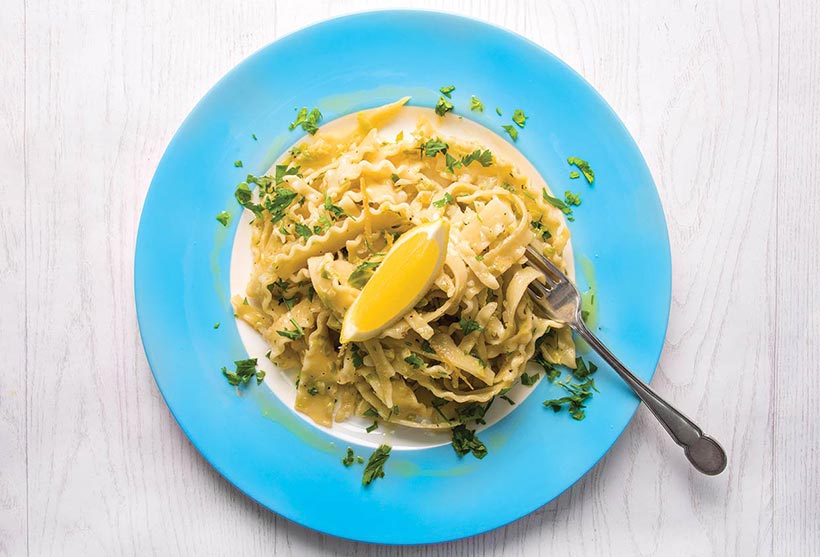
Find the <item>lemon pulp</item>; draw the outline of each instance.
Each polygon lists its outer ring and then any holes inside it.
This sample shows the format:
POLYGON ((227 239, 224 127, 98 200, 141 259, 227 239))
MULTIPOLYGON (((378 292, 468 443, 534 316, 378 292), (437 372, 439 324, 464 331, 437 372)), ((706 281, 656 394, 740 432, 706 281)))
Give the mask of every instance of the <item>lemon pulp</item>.
POLYGON ((442 268, 446 255, 449 231, 449 224, 445 219, 415 227, 401 236, 372 276, 345 315, 341 333, 341 342, 361 341, 373 338, 400 319, 423 297, 442 268))

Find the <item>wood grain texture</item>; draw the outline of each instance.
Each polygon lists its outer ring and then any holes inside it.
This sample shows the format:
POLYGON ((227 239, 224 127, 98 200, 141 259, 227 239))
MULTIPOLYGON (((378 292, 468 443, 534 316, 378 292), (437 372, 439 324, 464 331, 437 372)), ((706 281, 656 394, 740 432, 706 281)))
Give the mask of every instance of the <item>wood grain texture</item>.
POLYGON ((780 68, 778 135, 778 173, 779 193, 777 201, 777 321, 775 351, 774 420, 773 553, 785 556, 820 555, 820 396, 820 376, 817 372, 817 363, 820 359, 820 300, 815 283, 820 267, 820 200, 818 194, 820 167, 817 146, 820 139, 820 101, 817 94, 820 81, 820 6, 815 2, 788 0, 781 3, 780 68))
MULTIPOLYGON (((470 15, 512 29, 551 50, 585 76, 617 111, 637 141, 658 185, 668 222, 673 256, 673 304, 666 345, 653 385, 722 441, 730 456, 729 470, 715 479, 696 476, 651 416, 642 408, 612 451, 579 483, 544 508, 504 528, 466 540, 427 547, 380 547, 338 540, 295 525, 252 502, 219 476, 186 440, 157 391, 140 344, 133 301, 133 249, 142 201, 166 144, 192 106, 231 67, 272 40, 322 19, 374 8, 370 1, 250 0, 223 2, 110 0, 19 0, 4 7, 0 25, 0 300, 8 310, 0 316, 0 351, 7 361, 0 376, 0 555, 363 555, 405 556, 656 555, 820 555, 820 459, 819 455, 820 383, 812 366, 820 354, 818 300, 812 282, 818 270, 817 131, 820 118, 817 28, 820 10, 808 0, 704 2, 571 0, 506 2, 425 0, 413 6, 470 15)), ((406 5, 392 0, 379 7, 406 5)))
POLYGON ((25 100, 24 91, 25 75, 24 40, 25 18, 23 1, 18 1, 3 7, 0 23, 0 131, 0 290, 4 311, 0 312, 0 350, 5 364, 0 371, 0 555, 23 555, 27 548, 26 438, 26 365, 25 342, 27 303, 25 296, 25 214, 26 196, 25 179, 24 126, 25 100))

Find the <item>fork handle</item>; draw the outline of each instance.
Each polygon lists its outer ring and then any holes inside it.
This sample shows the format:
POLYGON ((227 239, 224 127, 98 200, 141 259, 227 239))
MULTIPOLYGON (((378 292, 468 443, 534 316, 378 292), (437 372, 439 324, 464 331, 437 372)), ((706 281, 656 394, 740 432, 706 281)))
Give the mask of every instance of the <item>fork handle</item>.
POLYGON ((677 444, 683 448, 686 456, 692 465, 699 471, 708 475, 716 475, 722 472, 727 464, 727 455, 717 441, 705 435, 698 426, 654 392, 650 387, 638 378, 615 357, 609 350, 583 323, 579 317, 573 325, 573 329, 612 367, 633 390, 663 426, 677 444))

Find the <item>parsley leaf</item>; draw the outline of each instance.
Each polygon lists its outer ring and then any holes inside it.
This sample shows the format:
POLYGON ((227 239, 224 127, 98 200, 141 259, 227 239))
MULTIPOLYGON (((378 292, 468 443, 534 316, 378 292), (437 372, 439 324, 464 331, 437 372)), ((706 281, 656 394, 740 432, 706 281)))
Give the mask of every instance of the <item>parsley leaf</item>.
POLYGON ((528 118, 522 110, 516 109, 513 114, 512 118, 513 122, 521 128, 524 128, 526 121, 528 118))
POLYGON ((443 197, 439 200, 432 202, 435 207, 441 208, 445 206, 454 202, 454 198, 452 196, 449 192, 445 192, 443 197))
POLYGON ((518 135, 518 130, 514 127, 511 125, 503 125, 502 127, 509 135, 512 139, 513 141, 517 141, 518 135))
POLYGON ((468 166, 474 161, 479 162, 483 167, 487 167, 491 165, 493 161, 492 153, 488 150, 480 151, 482 150, 478 149, 467 155, 462 158, 462 162, 464 166, 468 166))
POLYGON ((353 449, 348 446, 346 455, 341 461, 346 468, 350 466, 356 461, 353 449))
POLYGON ((253 212, 256 217, 261 218, 263 209, 261 205, 257 204, 252 201, 252 193, 247 184, 243 182, 238 185, 235 191, 235 197, 240 205, 253 212))
POLYGON ((286 211, 298 194, 285 186, 275 188, 273 199, 268 196, 264 200, 265 207, 271 215, 271 222, 275 224, 282 220, 286 215, 286 211))
POLYGON ((572 209, 563 202, 562 200, 552 197, 548 194, 546 189, 543 189, 542 194, 544 200, 555 207, 561 210, 564 214, 569 215, 572 213, 572 209))
POLYGON ((234 166, 238 168, 244 167, 243 166, 243 164, 241 160, 237 160, 234 162, 234 166))
POLYGON ((457 455, 461 457, 472 451, 473 456, 479 459, 483 459, 487 454, 487 448, 475 435, 475 431, 467 428, 465 424, 461 424, 452 429, 452 445, 457 455))
POLYGON ((346 215, 345 211, 340 207, 332 203, 332 201, 327 193, 325 193, 324 198, 324 209, 329 213, 336 219, 340 218, 346 215))
POLYGON ((290 322, 294 327, 293 331, 289 329, 281 330, 277 330, 276 333, 281 336, 288 339, 292 340, 296 340, 304 336, 305 332, 303 328, 291 317, 290 322))
POLYGON ((389 457, 392 448, 388 445, 381 445, 371 454, 365 467, 362 479, 362 484, 366 486, 373 482, 375 479, 384 477, 384 466, 389 457))
POLYGON ((221 323, 219 322, 215 322, 213 326, 213 329, 218 329, 220 327, 221 323))
POLYGON ((567 206, 580 206, 581 202, 580 194, 576 194, 569 191, 565 191, 565 202, 567 206))
POLYGON ((475 96, 471 96, 470 105, 470 111, 476 111, 483 112, 484 108, 483 102, 475 96))
POLYGON ((258 139, 255 133, 253 134, 252 135, 252 139, 255 141, 259 140, 258 139))
POLYGON ((531 386, 535 385, 539 377, 538 372, 532 375, 528 375, 525 371, 521 377, 521 384, 527 386, 531 386))
POLYGON ((575 157, 568 157, 567 160, 568 164, 577 167, 579 171, 583 174, 587 182, 591 185, 593 184, 595 177, 594 172, 591 168, 588 162, 582 159, 575 157))
POLYGON ((554 382, 560 375, 561 372, 552 364, 548 362, 540 353, 535 356, 534 361, 538 364, 543 368, 547 378, 550 382, 554 382))
POLYGON ((453 104, 446 99, 442 95, 435 106, 435 112, 440 116, 444 116, 448 112, 452 111, 454 107, 453 104))
POLYGON ((300 168, 299 166, 290 167, 287 165, 275 165, 275 173, 274 177, 276 186, 282 184, 285 176, 291 176, 303 177, 299 172, 300 168))
POLYGON ((256 366, 257 358, 241 360, 234 362, 236 370, 232 372, 225 367, 220 368, 223 374, 231 385, 236 386, 245 385, 256 375, 258 385, 262 382, 258 376, 259 372, 264 379, 264 371, 258 371, 256 366))
POLYGON ((544 401, 544 406, 550 408, 557 413, 566 405, 569 413, 574 420, 581 420, 585 418, 585 403, 592 395, 592 390, 596 390, 593 379, 589 378, 585 381, 581 383, 571 383, 568 379, 557 384, 568 392, 567 396, 544 401))
POLYGON ((432 346, 430 345, 429 341, 425 340, 424 339, 421 343, 421 347, 424 352, 434 354, 436 353, 432 346))
POLYGON ((410 364, 413 368, 418 369, 426 366, 424 360, 414 353, 409 356, 404 358, 404 361, 410 364))
POLYGON ((578 179, 581 175, 579 172, 575 171, 571 171, 569 175, 569 178, 572 179, 578 179))
POLYGON ((307 107, 303 107, 297 114, 296 119, 287 127, 290 131, 294 130, 296 127, 301 126, 303 130, 312 135, 314 135, 318 130, 318 124, 322 117, 321 112, 315 108, 308 113, 307 107))
POLYGON ((355 344, 351 344, 351 356, 352 362, 355 368, 360 368, 364 365, 362 353, 358 345, 354 343, 355 344))
POLYGON ((373 424, 372 424, 366 428, 366 432, 369 433, 378 429, 378 421, 376 420, 374 420, 373 424))
POLYGON ((379 261, 367 261, 360 263, 352 273, 348 276, 348 283, 352 286, 359 289, 363 289, 365 285, 370 279, 382 261, 378 260, 379 261))
POLYGON ((480 326, 476 321, 462 318, 459 322, 459 326, 460 326, 465 336, 470 334, 476 331, 483 331, 483 327, 480 326))
POLYGON ((313 234, 311 229, 306 225, 302 223, 295 223, 294 228, 295 232, 300 236, 306 240, 310 238, 313 234))
POLYGON ((500 116, 502 116, 502 112, 500 108, 499 107, 495 107, 497 108, 495 109, 496 113, 500 116))
POLYGON ((400 178, 397 174, 393 173, 391 175, 391 180, 394 182, 392 183, 396 183, 400 178))
POLYGON ((455 169, 463 166, 463 163, 447 152, 445 155, 445 164, 451 173, 455 173, 455 169))
POLYGON ((446 154, 448 149, 448 144, 443 142, 439 139, 431 139, 426 142, 422 144, 420 148, 424 154, 428 157, 435 157, 438 153, 446 154))
POLYGON ((216 215, 216 220, 222 224, 225 228, 229 225, 231 218, 231 214, 227 211, 224 210, 216 215))
POLYGON ((451 86, 446 86, 439 88, 440 92, 448 98, 452 98, 451 97, 452 92, 457 88, 453 85, 449 85, 451 86))
POLYGON ((531 221, 531 226, 540 234, 543 242, 552 237, 550 231, 545 228, 543 224, 540 220, 538 221, 531 221))

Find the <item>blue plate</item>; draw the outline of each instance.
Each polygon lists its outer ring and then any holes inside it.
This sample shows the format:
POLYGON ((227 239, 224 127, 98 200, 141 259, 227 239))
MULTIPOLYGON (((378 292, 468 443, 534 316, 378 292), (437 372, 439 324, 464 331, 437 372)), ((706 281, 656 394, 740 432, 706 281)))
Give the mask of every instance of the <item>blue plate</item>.
MULTIPOLYGON (((239 210, 232 193, 247 172, 261 174, 302 131, 287 132, 296 106, 320 107, 326 120, 412 94, 411 104, 434 106, 440 86, 454 84, 456 113, 499 131, 518 107, 530 117, 516 144, 557 192, 580 191, 583 201, 570 225, 577 262, 589 261, 578 282, 597 280, 599 335, 644 381, 651 379, 662 348, 670 303, 671 263, 664 216, 652 178, 633 139, 607 104, 578 74, 540 47, 508 31, 457 16, 411 11, 384 11, 334 19, 292 34, 257 52, 225 76, 190 113, 162 157, 144 205, 136 247, 135 284, 138 316, 144 346, 159 389, 183 430, 210 463, 233 484, 266 507, 296 522, 329 534, 362 541, 399 544, 438 542, 472 535, 506 524, 549 502, 585 474, 615 442, 635 412, 638 401, 603 363, 595 379, 599 389, 580 423, 543 407, 540 402, 557 394, 556 387, 543 380, 521 406, 481 435, 490 450, 486 459, 458 458, 450 446, 414 451, 394 451, 386 466, 386 477, 365 488, 361 484, 361 466, 346 468, 340 462, 347 445, 311 426, 278 400, 266 386, 250 385, 239 397, 220 374, 220 367, 248 356, 239 337, 229 301, 230 256, 239 210), (569 177, 568 155, 589 159, 597 175, 594 187, 569 177), (235 216, 229 228, 218 225, 214 216, 227 207, 235 216), (485 101, 484 113, 469 112, 470 94, 485 101)), ((371 449, 353 447, 366 456, 371 449)))

